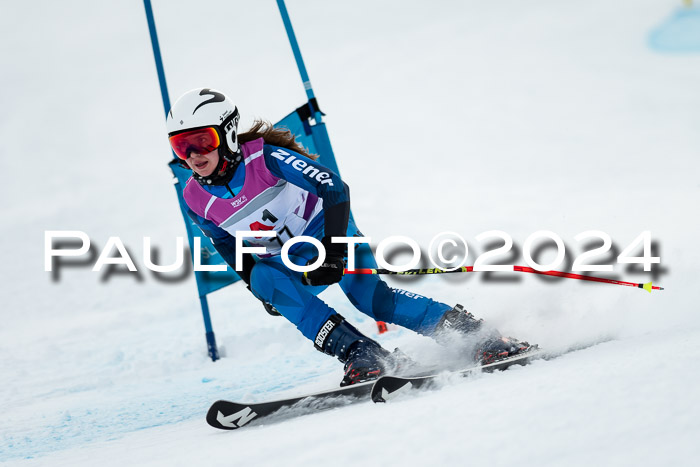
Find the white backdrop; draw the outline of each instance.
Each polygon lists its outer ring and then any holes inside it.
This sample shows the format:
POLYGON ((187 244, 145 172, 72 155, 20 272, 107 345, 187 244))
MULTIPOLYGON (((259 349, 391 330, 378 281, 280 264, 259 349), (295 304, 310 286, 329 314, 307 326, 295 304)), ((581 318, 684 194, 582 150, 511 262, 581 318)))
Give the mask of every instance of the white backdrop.
MULTIPOLYGON (((225 437, 213 436, 202 420, 209 402, 219 398, 268 397, 267 393, 329 387, 340 379, 341 365, 313 350, 291 325, 268 316, 240 284, 211 296, 215 332, 228 357, 215 364, 208 362, 194 280, 159 282, 143 267, 141 239, 150 235, 166 263, 174 258, 174 238, 185 234, 166 162, 170 159, 157 78, 142 3, 88 1, 6 3, 1 16, 0 152, 5 175, 2 187, 2 319, 0 327, 1 461, 38 456, 37 464, 118 463, 109 453, 129 449, 132 462, 162 464, 193 461, 204 447, 223 465, 232 446, 248 446, 245 457, 254 462, 350 461, 350 455, 380 439, 399 447, 411 436, 423 437, 410 460, 427 459, 439 451, 446 462, 469 458, 468 447, 479 445, 477 462, 515 463, 527 445, 544 448, 528 458, 537 464, 577 461, 644 458, 651 444, 674 425, 674 443, 653 452, 662 459, 698 451, 684 436, 697 435, 697 397, 681 368, 696 368, 697 363, 668 367, 668 361, 697 355, 698 320, 694 291, 700 193, 699 171, 700 57, 690 54, 659 54, 646 47, 647 34, 678 6, 676 1, 570 2, 352 2, 288 1, 288 7, 315 91, 324 112, 342 176, 351 187, 353 210, 362 232, 378 240, 391 235, 410 235, 426 247, 434 233, 457 230, 479 251, 476 234, 497 228, 508 232, 519 246, 535 230, 553 230, 578 254, 582 249, 572 238, 583 230, 603 230, 621 249, 646 229, 658 243, 663 271, 657 282, 668 289, 659 293, 568 280, 550 284, 531 276, 507 283, 486 283, 477 275, 391 282, 448 303, 461 303, 507 332, 550 347, 612 334, 619 340, 585 360, 479 381, 378 410, 370 406, 325 414, 225 437), (43 270, 45 230, 86 231, 99 252, 110 236, 121 236, 142 273, 104 276, 85 266, 61 269, 59 281, 43 270), (646 409, 660 420, 634 437, 592 453, 583 447, 615 433, 610 423, 646 409), (546 450, 558 416, 573 424, 584 418, 579 435, 561 434, 558 449, 546 450), (444 428, 426 434, 405 428, 416 417, 433 417, 444 428), (595 367, 594 362, 613 362, 618 354, 629 358, 625 374, 615 381, 616 369, 595 367), (517 433, 516 446, 497 457, 485 447, 517 433), (338 438, 312 448, 304 442, 331 428, 338 438), (632 390, 653 380, 660 402, 632 390), (481 430, 466 421, 475 409, 481 418, 496 417, 481 430), (504 406, 496 398, 517 386, 524 394, 504 406), (621 406, 601 399, 607 390, 620 395, 621 406), (524 437, 521 428, 536 419, 543 424, 524 437), (567 411, 545 405, 557 396, 567 411), (584 417, 602 404, 598 419, 584 417), (379 417, 375 429, 368 428, 368 417, 379 417)), ((194 87, 208 86, 229 94, 240 107, 243 129, 257 116, 276 122, 306 99, 274 1, 153 2, 171 99, 194 87)), ((440 352, 427 339, 399 330, 379 338, 388 348, 398 345, 419 358, 440 352)), ((323 295, 369 334, 375 329, 334 289, 323 295)), ((616 265, 620 279, 645 283, 650 274, 630 274, 616 265)), ((390 448, 378 458, 388 464, 406 458, 390 448)))

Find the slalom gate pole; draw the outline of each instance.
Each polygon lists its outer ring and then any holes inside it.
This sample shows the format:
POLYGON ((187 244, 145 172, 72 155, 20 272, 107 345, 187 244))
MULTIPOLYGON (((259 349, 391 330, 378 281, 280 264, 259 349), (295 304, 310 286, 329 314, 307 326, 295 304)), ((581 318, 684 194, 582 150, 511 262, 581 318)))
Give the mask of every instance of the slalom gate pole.
MULTIPOLYGON (((284 0, 277 0, 277 3, 293 53, 307 96, 310 103, 315 98, 308 74, 300 50, 291 22, 284 0)), ((310 108, 312 115, 314 115, 318 122, 322 121, 320 111, 310 108)))
MULTIPOLYGON (((315 121, 314 141, 325 165, 339 174, 338 166, 333 151, 327 130, 322 118, 324 114, 320 111, 301 53, 286 5, 284 0, 277 0, 277 3, 294 57, 296 62, 307 97, 309 110, 315 121)), ((378 331, 381 334, 388 331, 387 324, 381 321, 377 321, 378 331)), ((352 213, 350 215, 352 219, 352 213)))
MULTIPOLYGON (((152 6, 151 0, 143 0, 146 15, 160 88, 166 119, 170 106, 170 102, 166 79, 159 44, 152 6)), ((195 271, 196 280, 205 329, 205 336, 207 344, 208 354, 212 361, 216 361, 220 358, 212 325, 206 293, 202 293, 201 285, 203 277, 201 272, 195 271)), ((188 235, 188 240, 190 247, 193 243, 193 235, 191 226, 188 223, 188 218, 185 212, 182 212, 188 235)), ((185 205, 181 190, 177 190, 180 208, 185 205)), ((191 251, 193 256, 195 251, 191 251)))
MULTIPOLYGON (((664 287, 653 286, 652 282, 644 283, 636 283, 602 278, 557 271, 540 271, 529 267, 519 266, 513 266, 513 272, 521 272, 551 276, 604 283, 639 288, 646 290, 651 294, 651 290, 664 290, 664 287)), ((345 269, 345 274, 370 274, 393 275, 423 275, 468 272, 479 272, 474 270, 472 266, 466 266, 455 269, 447 270, 438 268, 426 269, 412 269, 397 272, 379 268, 375 269, 365 268, 360 268, 352 270, 345 269)))
POLYGON ((144 4, 154 56, 159 82, 164 109, 166 117, 170 107, 170 102, 162 59, 158 39, 154 17, 151 2, 151 0, 144 0, 144 4))

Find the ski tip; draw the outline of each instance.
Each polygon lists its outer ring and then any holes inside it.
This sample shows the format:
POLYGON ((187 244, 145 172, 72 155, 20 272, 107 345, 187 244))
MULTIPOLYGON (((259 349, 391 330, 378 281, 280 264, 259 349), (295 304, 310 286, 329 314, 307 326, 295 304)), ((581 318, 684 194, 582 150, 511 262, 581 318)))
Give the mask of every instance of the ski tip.
POLYGON ((219 400, 210 407, 206 415, 206 420, 209 425, 215 428, 224 429, 230 429, 232 428, 222 426, 217 419, 219 412, 218 408, 219 400))
POLYGON ((648 283, 643 284, 642 288, 650 293, 651 293, 652 287, 652 282, 648 282, 648 283))

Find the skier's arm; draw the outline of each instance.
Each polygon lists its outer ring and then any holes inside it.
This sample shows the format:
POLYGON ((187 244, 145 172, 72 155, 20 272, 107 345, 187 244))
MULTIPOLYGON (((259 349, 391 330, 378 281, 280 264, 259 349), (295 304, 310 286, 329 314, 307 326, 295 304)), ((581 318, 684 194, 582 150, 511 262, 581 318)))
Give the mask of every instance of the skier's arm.
POLYGON ((350 210, 349 188, 334 172, 317 162, 288 149, 265 145, 264 149, 265 163, 272 174, 322 198, 323 202, 324 226, 324 235, 322 243, 326 252, 326 259, 318 268, 312 271, 305 272, 302 280, 304 284, 313 286, 330 285, 338 282, 342 279, 344 272, 344 258, 347 253, 347 244, 332 243, 332 237, 346 237, 350 210))
MULTIPOLYGON (((212 242, 217 251, 227 263, 235 270, 236 250, 235 244, 236 244, 235 238, 223 229, 219 227, 211 221, 203 218, 199 216, 189 209, 187 214, 200 229, 212 242)), ((255 264, 255 260, 250 253, 243 253, 242 258, 243 260, 242 271, 235 271, 248 286, 250 283, 250 277, 252 269, 255 264)))
POLYGON ((328 238, 338 236, 346 236, 350 210, 350 201, 349 188, 336 173, 319 163, 289 149, 265 145, 264 150, 265 163, 272 174, 318 196, 323 199, 324 225, 324 236, 328 238))

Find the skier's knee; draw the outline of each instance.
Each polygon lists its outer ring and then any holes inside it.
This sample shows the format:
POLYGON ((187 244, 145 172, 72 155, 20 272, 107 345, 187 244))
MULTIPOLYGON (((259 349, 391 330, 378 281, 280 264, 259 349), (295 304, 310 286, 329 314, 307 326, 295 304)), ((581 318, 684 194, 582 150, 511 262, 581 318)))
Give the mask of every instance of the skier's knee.
POLYGON ((394 293, 385 281, 379 281, 373 294, 371 306, 372 312, 376 319, 381 321, 392 322, 394 315, 395 308, 394 293))

